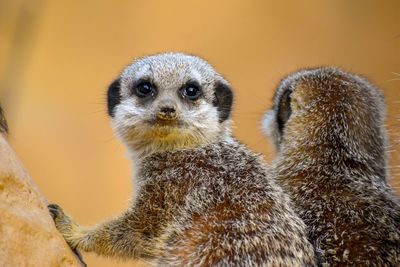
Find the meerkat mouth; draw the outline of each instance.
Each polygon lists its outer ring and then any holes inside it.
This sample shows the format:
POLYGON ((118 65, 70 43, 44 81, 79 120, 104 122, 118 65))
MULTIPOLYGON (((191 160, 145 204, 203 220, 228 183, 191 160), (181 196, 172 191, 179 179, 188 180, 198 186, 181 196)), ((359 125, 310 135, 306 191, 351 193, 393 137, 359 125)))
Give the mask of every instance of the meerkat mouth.
POLYGON ((161 127, 165 126, 176 127, 180 125, 180 123, 178 121, 174 120, 168 120, 156 119, 155 121, 151 123, 153 125, 151 126, 161 127))
POLYGON ((171 128, 169 129, 175 128, 179 128, 183 126, 184 125, 183 122, 177 119, 164 119, 157 118, 147 121, 147 124, 152 128, 164 128, 166 129, 171 128))
POLYGON ((173 120, 161 119, 157 118, 152 120, 147 121, 148 128, 147 133, 147 135, 160 138, 178 134, 180 131, 181 126, 184 125, 180 121, 175 119, 173 120))
POLYGON ((150 126, 152 127, 147 131, 145 135, 145 139, 151 140, 153 142, 157 140, 159 141, 162 140, 167 141, 185 139, 187 133, 180 127, 176 124, 161 124, 157 123, 150 126))

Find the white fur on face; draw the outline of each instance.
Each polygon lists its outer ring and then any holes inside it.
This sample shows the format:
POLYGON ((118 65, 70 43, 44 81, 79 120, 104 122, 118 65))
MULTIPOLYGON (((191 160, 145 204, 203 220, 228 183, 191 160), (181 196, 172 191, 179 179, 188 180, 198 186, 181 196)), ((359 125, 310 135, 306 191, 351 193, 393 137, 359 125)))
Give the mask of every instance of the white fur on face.
POLYGON ((121 101, 115 108, 115 114, 113 118, 113 125, 117 134, 128 147, 140 154, 146 154, 158 151, 163 151, 181 147, 191 147, 212 142, 226 130, 219 121, 218 109, 213 104, 214 96, 214 85, 217 81, 227 83, 206 62, 196 57, 179 54, 163 54, 161 55, 148 57, 137 61, 126 68, 121 77, 121 101), (156 97, 144 103, 130 91, 135 82, 144 78, 148 79, 158 88, 156 97), (153 123, 162 104, 169 101, 175 104, 177 111, 177 125, 162 126, 153 123), (182 98, 179 91, 183 85, 191 81, 195 81, 200 85, 203 95, 194 102, 182 98))
POLYGON ((128 147, 140 154, 147 154, 158 151, 162 151, 182 147, 191 147, 197 145, 206 144, 216 139, 221 132, 221 127, 219 122, 217 109, 207 103, 200 104, 196 109, 188 110, 178 115, 180 125, 174 126, 159 126, 148 123, 148 119, 152 116, 147 109, 132 105, 132 100, 126 100, 117 107, 113 124, 117 134, 128 147))

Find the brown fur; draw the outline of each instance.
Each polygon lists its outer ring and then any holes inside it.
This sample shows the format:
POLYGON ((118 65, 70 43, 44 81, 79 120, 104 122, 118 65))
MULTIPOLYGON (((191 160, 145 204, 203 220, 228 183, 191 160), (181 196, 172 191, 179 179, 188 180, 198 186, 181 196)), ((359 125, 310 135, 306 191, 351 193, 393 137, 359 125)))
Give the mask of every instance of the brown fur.
POLYGON ((109 111, 118 134, 127 146, 133 161, 136 173, 134 178, 136 191, 130 208, 121 216, 92 228, 85 229, 76 224, 55 204, 49 207, 58 228, 72 248, 85 251, 93 251, 102 255, 133 259, 143 259, 155 265, 192 266, 315 266, 315 259, 313 249, 307 238, 304 224, 295 213, 287 196, 268 174, 265 164, 260 157, 231 137, 229 116, 232 95, 226 81, 204 61, 196 57, 180 54, 162 54, 138 60, 125 70, 119 82, 114 82, 109 92, 109 111), (132 85, 144 77, 150 80, 157 88, 157 92, 147 98, 139 99, 131 94, 132 85), (151 123, 164 103, 176 109, 175 124, 151 123), (190 102, 180 95, 183 85, 195 81, 202 90, 202 96, 190 102), (149 135, 149 133, 163 131, 164 135, 149 135))
POLYGON ((289 206, 289 200, 276 184, 266 177, 266 171, 261 160, 236 141, 232 143, 220 142, 194 149, 157 153, 144 160, 138 177, 141 187, 135 202, 124 215, 90 230, 81 229, 67 219, 59 208, 54 209, 56 226, 64 235, 68 243, 74 248, 86 251, 94 251, 99 254, 127 258, 141 258, 158 265, 245 266, 251 265, 260 266, 313 266, 314 257, 311 247, 306 239, 304 226, 289 206))
POLYGON ((309 239, 313 244, 321 266, 400 266, 400 202, 387 182, 386 166, 387 162, 387 139, 384 127, 385 107, 383 96, 379 90, 360 77, 334 68, 321 68, 301 71, 290 75, 281 82, 274 97, 274 106, 265 119, 265 131, 273 137, 278 149, 278 154, 273 167, 277 179, 294 201, 296 209, 308 227, 309 239))

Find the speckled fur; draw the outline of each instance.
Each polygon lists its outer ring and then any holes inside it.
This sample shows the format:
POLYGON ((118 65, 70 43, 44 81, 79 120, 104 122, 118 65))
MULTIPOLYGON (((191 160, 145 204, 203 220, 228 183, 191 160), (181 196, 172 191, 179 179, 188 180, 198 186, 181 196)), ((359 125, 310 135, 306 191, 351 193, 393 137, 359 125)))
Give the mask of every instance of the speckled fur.
POLYGON ((294 212, 287 196, 277 184, 267 176, 268 172, 261 158, 230 136, 230 118, 221 122, 219 105, 215 105, 215 84, 219 82, 227 85, 226 81, 204 61, 196 57, 180 54, 162 54, 137 60, 122 73, 121 80, 121 100, 112 112, 115 130, 128 149, 134 165, 135 175, 134 180, 136 191, 130 208, 120 217, 88 229, 83 228, 75 223, 56 205, 50 206, 56 225, 72 248, 95 252, 102 255, 145 260, 154 265, 193 266, 315 266, 315 258, 312 246, 308 241, 304 224, 294 212), (143 76, 152 79, 159 89, 159 94, 153 102, 142 106, 129 92, 132 82, 143 76), (146 123, 166 99, 178 107, 178 116, 180 123, 173 127, 150 125, 146 123), (188 104, 178 98, 176 91, 189 79, 198 81, 203 90, 204 96, 193 104, 188 104), (163 134, 148 134, 159 131, 163 134))
POLYGON ((294 201, 296 209, 308 227, 310 241, 313 243, 320 265, 325 266, 400 266, 400 207, 399 200, 387 182, 387 138, 384 126, 385 114, 384 98, 379 90, 359 76, 347 73, 335 68, 319 68, 296 72, 283 79, 275 93, 273 107, 266 115, 263 123, 265 132, 272 138, 278 149, 278 155, 273 165, 273 170, 278 181, 294 201))

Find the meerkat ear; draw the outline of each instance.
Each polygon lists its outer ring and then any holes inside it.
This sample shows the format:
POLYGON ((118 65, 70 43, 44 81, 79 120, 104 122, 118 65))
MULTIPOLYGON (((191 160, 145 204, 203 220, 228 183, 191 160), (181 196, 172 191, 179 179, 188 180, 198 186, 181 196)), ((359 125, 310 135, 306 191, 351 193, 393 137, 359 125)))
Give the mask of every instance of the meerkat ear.
POLYGON ((291 95, 292 91, 288 89, 286 89, 281 96, 278 103, 276 116, 279 133, 282 135, 283 134, 283 130, 287 121, 292 113, 291 104, 291 95))
POLYGON ((215 85, 214 93, 215 97, 213 103, 214 106, 216 106, 219 113, 219 122, 221 123, 226 120, 230 117, 233 100, 233 93, 230 87, 227 85, 221 82, 217 82, 215 85))
POLYGON ((108 113, 110 117, 113 117, 115 112, 114 111, 115 106, 119 104, 121 100, 120 89, 120 77, 112 82, 108 89, 107 96, 107 101, 108 113))

